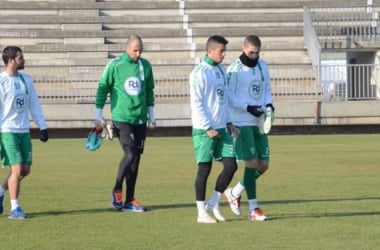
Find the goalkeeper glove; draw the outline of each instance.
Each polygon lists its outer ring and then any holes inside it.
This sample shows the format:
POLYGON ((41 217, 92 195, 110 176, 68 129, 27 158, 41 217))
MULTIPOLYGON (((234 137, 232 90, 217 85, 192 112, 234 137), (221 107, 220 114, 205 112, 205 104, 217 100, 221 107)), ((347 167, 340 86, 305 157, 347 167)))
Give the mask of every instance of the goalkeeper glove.
POLYGON ((261 110, 261 106, 256 106, 248 105, 246 110, 251 114, 256 117, 260 117, 264 112, 261 110))
POLYGON ((40 131, 40 141, 45 142, 47 142, 49 137, 48 134, 48 133, 47 129, 43 129, 41 130, 40 131))
POLYGON ((84 144, 85 148, 91 151, 95 151, 95 150, 99 149, 102 143, 102 128, 103 127, 97 128, 96 127, 92 129, 88 135, 87 139, 86 139, 84 144))

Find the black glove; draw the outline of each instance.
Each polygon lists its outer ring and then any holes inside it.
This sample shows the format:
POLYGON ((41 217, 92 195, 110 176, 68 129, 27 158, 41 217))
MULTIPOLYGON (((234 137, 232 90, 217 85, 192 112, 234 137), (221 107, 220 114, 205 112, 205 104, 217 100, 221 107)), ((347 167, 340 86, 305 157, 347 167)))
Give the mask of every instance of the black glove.
POLYGON ((266 105, 266 107, 270 107, 272 110, 273 113, 275 110, 274 106, 270 103, 266 105))
POLYGON ((48 133, 47 129, 42 129, 44 130, 40 130, 40 141, 45 142, 49 141, 48 140, 48 133))
POLYGON ((261 106, 256 106, 248 105, 247 107, 247 111, 251 114, 256 117, 260 117, 264 112, 261 110, 261 106))

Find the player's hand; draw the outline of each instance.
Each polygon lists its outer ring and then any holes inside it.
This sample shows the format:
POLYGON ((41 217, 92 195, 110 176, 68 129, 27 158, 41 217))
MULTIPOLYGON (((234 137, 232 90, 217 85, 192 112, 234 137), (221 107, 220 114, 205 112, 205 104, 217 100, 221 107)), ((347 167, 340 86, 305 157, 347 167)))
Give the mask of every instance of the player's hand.
POLYGON ((49 138, 47 129, 43 129, 41 130, 40 131, 40 141, 44 142, 44 143, 48 141, 48 137, 49 138))
POLYGON ((153 106, 149 106, 148 109, 148 128, 153 129, 156 127, 156 122, 154 112, 154 108, 153 106))
POLYGON ((97 118, 94 122, 94 125, 96 129, 99 129, 103 127, 104 123, 104 121, 102 120, 97 120, 97 118))
POLYGON ((274 105, 270 103, 266 105, 267 108, 271 108, 271 111, 274 112, 275 110, 274 106, 272 106, 274 105))
POLYGON ((209 129, 208 131, 207 129, 207 133, 209 137, 215 139, 213 138, 218 138, 219 136, 219 134, 217 130, 213 129, 209 129))
POLYGON ((249 105, 247 107, 247 112, 248 112, 254 116, 256 117, 260 117, 264 112, 261 110, 261 106, 257 106, 249 105))
POLYGON ((149 121, 148 122, 148 128, 153 130, 154 128, 155 130, 157 123, 156 125, 156 121, 151 121, 153 122, 149 121))
POLYGON ((227 127, 228 130, 231 135, 231 136, 236 137, 238 137, 240 134, 240 129, 239 127, 232 124, 229 124, 227 127))

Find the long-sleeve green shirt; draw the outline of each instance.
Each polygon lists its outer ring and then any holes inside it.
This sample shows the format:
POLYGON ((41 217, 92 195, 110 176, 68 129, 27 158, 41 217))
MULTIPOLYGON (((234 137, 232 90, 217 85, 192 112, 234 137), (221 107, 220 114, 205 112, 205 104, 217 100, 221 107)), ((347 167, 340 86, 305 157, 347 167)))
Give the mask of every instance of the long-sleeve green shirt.
POLYGON ((96 98, 96 108, 103 109, 108 95, 110 93, 111 110, 112 120, 122 122, 127 122, 133 124, 143 124, 148 120, 147 109, 149 106, 154 107, 154 79, 151 64, 146 59, 140 58, 138 62, 133 62, 126 52, 119 57, 112 60, 108 63, 99 81, 96 98))

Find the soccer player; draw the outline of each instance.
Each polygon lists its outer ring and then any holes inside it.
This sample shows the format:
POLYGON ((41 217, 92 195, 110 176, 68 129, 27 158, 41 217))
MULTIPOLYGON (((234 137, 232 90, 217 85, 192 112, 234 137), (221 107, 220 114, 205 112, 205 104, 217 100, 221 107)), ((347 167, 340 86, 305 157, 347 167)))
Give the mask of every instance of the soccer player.
POLYGON ((143 152, 146 136, 147 122, 149 127, 154 128, 156 125, 154 114, 154 79, 151 65, 148 60, 140 57, 143 50, 143 43, 141 38, 136 35, 132 35, 128 40, 125 53, 109 62, 106 67, 99 81, 96 98, 96 103, 95 126, 99 128, 104 121, 103 116, 103 110, 108 94, 110 95, 113 134, 119 138, 120 145, 124 153, 119 166, 115 183, 112 193, 112 205, 116 210, 120 211, 143 212, 147 211, 146 207, 141 206, 135 197, 135 188, 138 175, 139 165, 140 159, 143 152), (126 185, 126 191, 124 205, 123 202, 123 183, 125 179, 126 185))
POLYGON ((240 198, 243 191, 246 190, 249 206, 249 218, 253 221, 263 221, 267 218, 259 207, 256 195, 256 180, 260 176, 268 169, 269 163, 269 147, 267 134, 270 128, 274 112, 270 78, 268 67, 265 61, 259 58, 261 43, 260 38, 254 35, 250 35, 245 38, 242 48, 242 55, 227 68, 232 122, 236 125, 240 127, 240 136, 237 138, 235 148, 238 160, 243 160, 245 163, 244 175, 236 186, 227 189, 224 194, 230 204, 231 209, 236 215, 241 215, 240 204, 240 198), (265 120, 267 131, 262 131, 260 121, 265 120))
POLYGON ((194 68, 190 75, 190 98, 192 114, 192 134, 196 160, 198 167, 195 183, 196 204, 198 213, 197 223, 216 223, 216 220, 208 214, 207 209, 212 211, 216 219, 220 221, 226 221, 219 209, 219 200, 222 194, 229 184, 237 168, 232 137, 227 131, 227 127, 231 133, 236 133, 239 131, 230 123, 229 116, 228 96, 225 89, 227 82, 225 69, 221 64, 224 58, 228 41, 224 37, 215 35, 208 38, 206 46, 207 53, 204 57, 202 62, 194 68), (214 158, 223 162, 223 169, 217 179, 215 188, 209 201, 205 205, 206 190, 207 180, 211 170, 213 157, 214 158))
POLYGON ((1 162, 3 167, 10 167, 10 173, 2 185, 0 185, 0 214, 3 214, 3 202, 5 190, 9 190, 9 194, 11 206, 11 210, 8 219, 25 219, 26 215, 20 206, 18 198, 19 197, 21 181, 30 173, 32 162, 32 146, 30 130, 29 114, 33 119, 40 129, 40 140, 45 143, 48 139, 48 134, 41 106, 32 80, 30 76, 24 73, 18 71, 23 70, 25 62, 22 51, 19 47, 13 46, 7 46, 2 53, 2 58, 5 65, 5 69, 0 75, 0 146, 1 162))

